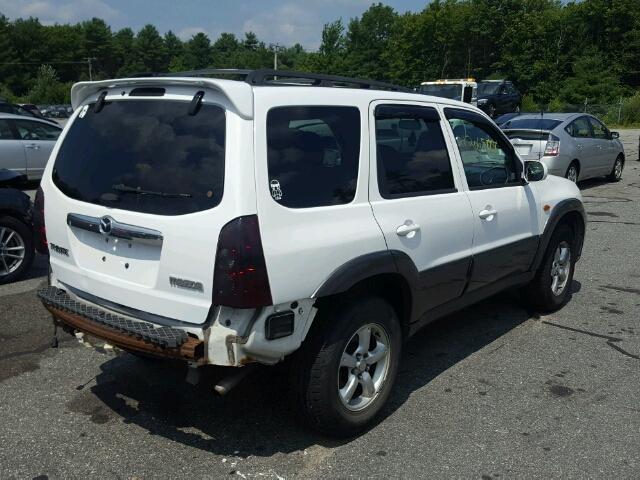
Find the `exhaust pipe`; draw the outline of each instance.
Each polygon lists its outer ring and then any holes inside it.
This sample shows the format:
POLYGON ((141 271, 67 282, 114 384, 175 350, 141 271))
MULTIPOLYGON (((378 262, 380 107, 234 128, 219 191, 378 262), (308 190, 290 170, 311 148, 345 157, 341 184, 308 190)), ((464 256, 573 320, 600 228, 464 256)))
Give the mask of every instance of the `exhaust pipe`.
POLYGON ((236 372, 222 379, 216 384, 214 388, 217 393, 221 396, 225 395, 235 387, 247 376, 255 370, 256 365, 250 365, 237 369, 237 372, 236 372))

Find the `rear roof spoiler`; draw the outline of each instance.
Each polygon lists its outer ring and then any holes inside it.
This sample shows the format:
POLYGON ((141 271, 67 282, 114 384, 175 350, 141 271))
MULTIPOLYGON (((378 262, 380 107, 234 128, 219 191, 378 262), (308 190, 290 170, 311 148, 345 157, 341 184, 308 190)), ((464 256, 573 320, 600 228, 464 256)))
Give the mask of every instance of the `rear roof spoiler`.
POLYGON ((227 97, 241 117, 247 119, 253 119, 253 96, 252 87, 244 82, 222 79, 179 77, 151 77, 147 78, 128 78, 76 83, 71 87, 71 103, 74 110, 78 108, 86 99, 102 90, 115 87, 146 86, 165 86, 170 85, 191 86, 214 89, 227 97))

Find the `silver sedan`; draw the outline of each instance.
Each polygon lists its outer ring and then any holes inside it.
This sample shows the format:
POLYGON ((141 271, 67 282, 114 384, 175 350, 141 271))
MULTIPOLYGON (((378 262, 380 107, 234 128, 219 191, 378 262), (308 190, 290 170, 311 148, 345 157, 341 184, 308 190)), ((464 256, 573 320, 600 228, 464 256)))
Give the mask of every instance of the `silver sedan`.
POLYGON ((57 139, 63 129, 53 125, 49 122, 29 117, 0 113, 0 169, 5 168, 22 174, 26 174, 29 180, 39 180, 42 176, 44 169, 57 139))
POLYGON ((606 176, 614 182, 621 179, 625 161, 624 149, 617 132, 612 132, 596 118, 588 114, 580 113, 546 113, 542 114, 525 114, 514 117, 500 126, 511 141, 522 160, 538 160, 547 165, 550 174, 565 177, 575 182, 593 177, 606 176))

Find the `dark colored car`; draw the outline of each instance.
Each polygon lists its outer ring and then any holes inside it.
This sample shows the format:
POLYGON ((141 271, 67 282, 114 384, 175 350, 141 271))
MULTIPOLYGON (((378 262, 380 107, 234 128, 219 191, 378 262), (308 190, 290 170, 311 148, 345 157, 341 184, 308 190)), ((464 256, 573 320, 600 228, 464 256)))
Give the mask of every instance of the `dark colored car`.
POLYGON ((522 98, 520 93, 515 87, 511 81, 505 80, 486 80, 478 83, 477 95, 478 101, 478 107, 492 117, 506 113, 519 112, 522 98))
POLYGON ((31 266, 34 256, 34 242, 32 212, 32 204, 28 195, 14 187, 21 185, 26 181, 26 176, 3 168, 0 172, 0 284, 8 283, 17 279, 31 266))
POLYGON ((34 111, 26 106, 16 105, 0 99, 0 113, 5 113, 30 117, 45 121, 54 125, 58 126, 58 123, 52 120, 45 118, 39 110, 34 111))
POLYGON ((32 104, 20 104, 19 107, 21 107, 26 110, 30 112, 34 115, 39 118, 44 118, 43 114, 40 111, 36 105, 32 104))

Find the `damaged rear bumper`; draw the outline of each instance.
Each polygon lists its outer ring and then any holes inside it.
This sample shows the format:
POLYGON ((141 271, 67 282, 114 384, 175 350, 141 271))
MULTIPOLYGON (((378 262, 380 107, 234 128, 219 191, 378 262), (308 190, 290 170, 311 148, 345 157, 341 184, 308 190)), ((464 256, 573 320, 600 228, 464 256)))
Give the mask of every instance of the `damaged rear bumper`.
POLYGON ((50 286, 39 290, 37 294, 43 304, 52 314, 56 323, 98 338, 122 349, 164 357, 184 360, 196 363, 206 363, 204 341, 189 335, 183 330, 170 327, 159 326, 140 320, 134 320, 76 300, 70 296, 64 290, 50 286))

